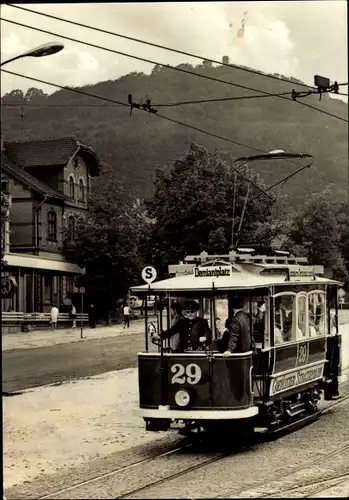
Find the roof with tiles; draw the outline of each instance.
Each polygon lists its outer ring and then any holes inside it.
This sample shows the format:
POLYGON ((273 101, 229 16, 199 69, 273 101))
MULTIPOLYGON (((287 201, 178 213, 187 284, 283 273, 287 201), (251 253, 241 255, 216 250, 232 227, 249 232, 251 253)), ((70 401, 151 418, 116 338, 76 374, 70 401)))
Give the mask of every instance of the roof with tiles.
POLYGON ((83 144, 74 136, 68 136, 66 137, 20 141, 4 141, 4 147, 9 158, 18 165, 24 168, 38 166, 66 165, 70 159, 78 149, 80 147, 83 152, 88 153, 94 156, 96 163, 97 171, 99 168, 99 160, 94 150, 90 147, 83 144))
POLYGON ((50 198, 64 200, 69 198, 65 195, 55 190, 46 184, 40 181, 29 173, 24 170, 17 165, 12 162, 4 152, 1 152, 1 169, 5 172, 12 176, 16 179, 32 189, 37 192, 41 194, 50 198))

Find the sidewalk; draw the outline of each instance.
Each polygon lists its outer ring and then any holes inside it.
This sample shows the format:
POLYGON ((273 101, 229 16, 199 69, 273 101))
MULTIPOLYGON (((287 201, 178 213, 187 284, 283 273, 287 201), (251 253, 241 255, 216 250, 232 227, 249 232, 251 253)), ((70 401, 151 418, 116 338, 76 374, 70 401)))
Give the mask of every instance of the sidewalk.
POLYGON ((94 329, 87 327, 83 329, 83 339, 81 339, 81 332, 80 327, 54 330, 40 330, 28 332, 24 332, 2 335, 2 350, 5 351, 17 349, 28 349, 37 348, 75 342, 126 335, 144 332, 144 319, 138 319, 131 322, 130 327, 125 329, 122 324, 107 326, 99 326, 94 329))

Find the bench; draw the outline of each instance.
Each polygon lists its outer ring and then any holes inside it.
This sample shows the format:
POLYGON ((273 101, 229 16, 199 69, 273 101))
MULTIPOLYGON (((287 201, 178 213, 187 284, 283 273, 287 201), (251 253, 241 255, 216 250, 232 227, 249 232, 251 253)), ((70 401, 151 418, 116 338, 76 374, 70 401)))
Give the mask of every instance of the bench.
POLYGON ((2 330, 4 334, 8 333, 12 333, 16 332, 21 331, 24 319, 24 315, 23 312, 2 312, 1 318, 2 330))
MULTIPOLYGON (((27 327, 30 325, 41 326, 49 326, 50 324, 51 316, 49 312, 43 313, 28 313, 24 314, 24 322, 27 327)), ((72 320, 69 313, 58 313, 58 320, 57 325, 58 327, 64 323, 67 327, 67 323, 72 325, 72 320)), ((77 326, 81 324, 81 318, 84 324, 89 321, 89 317, 88 313, 76 313, 76 322, 77 326)))

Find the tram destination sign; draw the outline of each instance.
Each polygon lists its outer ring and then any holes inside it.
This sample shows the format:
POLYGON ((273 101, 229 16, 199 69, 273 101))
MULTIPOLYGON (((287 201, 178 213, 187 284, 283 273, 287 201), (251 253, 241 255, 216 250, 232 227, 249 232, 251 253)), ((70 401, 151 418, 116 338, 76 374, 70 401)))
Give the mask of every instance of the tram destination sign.
POLYGON ((312 266, 296 266, 294 267, 289 267, 288 270, 288 277, 290 281, 300 281, 306 278, 314 278, 315 276, 314 267, 312 266))
POLYGON ((222 265, 218 266, 199 266, 194 268, 194 275, 196 278, 203 277, 215 277, 228 276, 228 277, 232 275, 232 268, 230 265, 224 266, 225 265, 222 265))
POLYGON ((319 364, 319 365, 297 370, 290 373, 278 376, 272 379, 270 386, 270 396, 274 396, 274 395, 294 388, 322 378, 323 374, 324 363, 319 364))

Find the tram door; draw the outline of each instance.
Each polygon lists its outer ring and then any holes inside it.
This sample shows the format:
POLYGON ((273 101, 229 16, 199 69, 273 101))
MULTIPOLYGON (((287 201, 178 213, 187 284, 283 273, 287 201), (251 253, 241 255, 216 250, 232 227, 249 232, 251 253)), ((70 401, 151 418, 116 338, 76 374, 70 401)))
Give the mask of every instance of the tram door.
POLYGON ((329 285, 327 292, 327 325, 328 329, 326 358, 327 362, 325 366, 324 375, 327 379, 331 379, 332 383, 326 385, 325 391, 325 399, 327 400, 339 394, 338 389, 338 377, 341 375, 340 366, 341 338, 338 334, 338 301, 337 299, 338 289, 337 285, 329 285))

